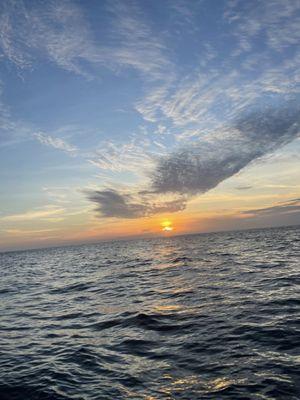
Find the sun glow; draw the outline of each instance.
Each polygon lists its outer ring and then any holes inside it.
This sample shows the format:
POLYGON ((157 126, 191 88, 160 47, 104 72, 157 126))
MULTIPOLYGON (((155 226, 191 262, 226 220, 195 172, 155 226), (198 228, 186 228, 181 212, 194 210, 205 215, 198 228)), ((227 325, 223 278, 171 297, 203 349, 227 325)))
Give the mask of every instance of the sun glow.
POLYGON ((165 220, 161 223, 162 229, 162 231, 167 232, 173 231, 173 229, 172 222, 169 220, 165 220))

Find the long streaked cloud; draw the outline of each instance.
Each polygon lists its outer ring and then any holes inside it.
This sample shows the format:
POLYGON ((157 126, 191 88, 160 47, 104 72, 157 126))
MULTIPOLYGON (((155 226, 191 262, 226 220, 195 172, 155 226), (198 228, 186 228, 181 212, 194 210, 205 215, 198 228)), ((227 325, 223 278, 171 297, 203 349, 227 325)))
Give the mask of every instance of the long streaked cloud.
POLYGON ((10 235, 17 236, 34 236, 43 234, 55 231, 54 229, 6 229, 5 232, 10 235))
POLYGON ((248 185, 243 185, 245 186, 237 186, 235 189, 243 191, 244 190, 248 190, 252 189, 252 186, 248 185))
POLYGON ((300 105, 298 101, 293 101, 279 107, 269 107, 252 111, 237 118, 232 126, 216 134, 213 140, 203 140, 174 152, 160 160, 152 176, 153 187, 156 192, 163 193, 167 192, 196 194, 205 192, 215 187, 224 180, 232 176, 256 159, 276 150, 299 136, 300 128, 300 105))
POLYGON ((280 215, 291 214, 296 213, 300 215, 300 200, 299 198, 297 199, 293 199, 283 203, 277 204, 273 206, 259 209, 255 209, 243 211, 242 214, 252 216, 250 217, 255 217, 255 216, 259 217, 276 215, 280 215))
POLYGON ((44 219, 48 219, 53 217, 60 216, 65 213, 65 209, 60 207, 54 207, 50 206, 52 207, 45 207, 42 209, 29 211, 24 213, 7 215, 0 218, 1 221, 6 222, 15 222, 28 221, 44 219))

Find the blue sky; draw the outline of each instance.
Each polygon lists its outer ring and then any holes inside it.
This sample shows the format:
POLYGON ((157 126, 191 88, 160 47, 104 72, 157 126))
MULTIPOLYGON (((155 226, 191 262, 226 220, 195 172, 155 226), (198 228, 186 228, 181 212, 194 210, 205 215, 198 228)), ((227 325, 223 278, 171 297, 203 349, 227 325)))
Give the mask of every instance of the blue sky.
POLYGON ((1 59, 0 138, 0 238, 6 248, 60 243, 62 237, 71 242, 87 238, 103 238, 122 234, 141 234, 145 231, 143 219, 158 216, 175 215, 193 222, 180 231, 233 228, 300 222, 299 207, 285 212, 277 206, 299 198, 299 79, 300 0, 245 0, 88 1, 1 1, 0 38, 1 59), (274 214, 260 221, 254 210, 274 207, 274 214), (209 217, 210 223, 200 223, 209 217), (132 226, 127 233, 126 224, 132 226))

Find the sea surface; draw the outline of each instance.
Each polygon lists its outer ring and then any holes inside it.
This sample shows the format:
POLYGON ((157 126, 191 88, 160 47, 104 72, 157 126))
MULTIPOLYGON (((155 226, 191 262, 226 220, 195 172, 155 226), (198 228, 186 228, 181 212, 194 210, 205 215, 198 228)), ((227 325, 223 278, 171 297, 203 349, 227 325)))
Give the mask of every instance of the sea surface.
POLYGON ((129 241, 120 241, 78 246, 5 253, 0 254, 0 400, 35 400, 92 399, 106 400, 139 399, 143 400, 172 399, 293 400, 300 399, 300 227, 207 234, 129 241))

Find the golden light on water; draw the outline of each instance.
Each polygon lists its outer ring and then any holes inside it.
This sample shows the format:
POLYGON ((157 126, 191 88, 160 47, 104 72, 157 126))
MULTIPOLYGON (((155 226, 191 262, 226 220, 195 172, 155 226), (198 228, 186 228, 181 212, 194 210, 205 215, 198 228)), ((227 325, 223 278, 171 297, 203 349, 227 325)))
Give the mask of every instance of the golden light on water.
POLYGON ((162 229, 162 231, 167 232, 173 231, 174 227, 173 229, 172 222, 169 220, 165 220, 161 223, 162 229))

